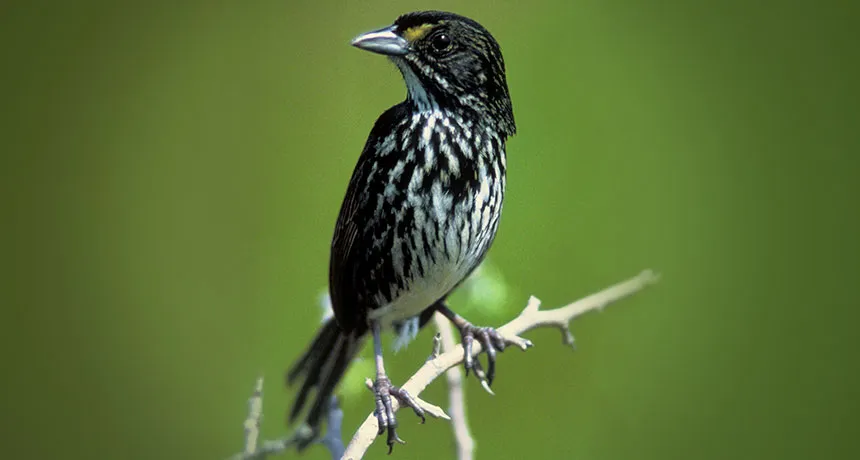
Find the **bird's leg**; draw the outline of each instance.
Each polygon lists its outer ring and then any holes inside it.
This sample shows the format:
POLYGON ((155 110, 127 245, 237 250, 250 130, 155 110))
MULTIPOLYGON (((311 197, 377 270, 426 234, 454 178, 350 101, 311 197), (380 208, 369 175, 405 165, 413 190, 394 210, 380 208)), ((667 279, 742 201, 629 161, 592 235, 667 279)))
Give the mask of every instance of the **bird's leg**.
POLYGON ((388 434, 387 438, 388 454, 392 453, 394 442, 405 444, 403 440, 398 437, 396 430, 397 422, 391 402, 391 397, 396 398, 402 407, 410 407, 421 419, 421 423, 425 422, 424 411, 407 391, 393 385, 385 372, 382 353, 381 327, 378 321, 373 321, 371 326, 373 335, 375 359, 377 375, 373 387, 375 396, 376 414, 379 426, 377 435, 381 435, 387 428, 388 434))
MULTIPOLYGON (((452 322, 460 331, 464 353, 464 364, 466 375, 472 370, 488 391, 493 382, 495 375, 495 364, 497 352, 503 352, 506 346, 517 342, 504 337, 493 327, 476 327, 464 318, 448 308, 445 302, 439 302, 436 309, 452 322), (485 374, 479 360, 472 354, 473 343, 476 339, 487 353, 488 368, 485 374)), ((526 340, 526 346, 531 346, 531 342, 526 340)))

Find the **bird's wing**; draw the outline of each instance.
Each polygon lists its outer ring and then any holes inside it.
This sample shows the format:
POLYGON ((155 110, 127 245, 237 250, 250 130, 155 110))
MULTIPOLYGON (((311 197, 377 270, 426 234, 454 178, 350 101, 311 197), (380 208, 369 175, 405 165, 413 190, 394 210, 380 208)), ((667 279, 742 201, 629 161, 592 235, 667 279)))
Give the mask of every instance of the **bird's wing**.
POLYGON ((366 172, 366 155, 363 153, 354 171, 337 219, 331 247, 329 280, 332 305, 336 319, 344 330, 352 330, 355 326, 354 321, 356 295, 353 274, 354 259, 355 255, 354 247, 359 235, 359 229, 365 226, 358 211, 360 202, 365 200, 363 189, 358 186, 366 172))
MULTIPOLYGON (((396 125, 408 111, 403 103, 391 108, 381 115, 373 127, 351 177, 338 217, 332 241, 331 250, 329 279, 332 304, 335 316, 341 327, 346 331, 365 325, 358 323, 364 321, 363 309, 368 306, 356 305, 364 301, 364 294, 359 292, 358 271, 362 269, 361 264, 367 242, 363 236, 368 229, 368 224, 375 211, 376 195, 381 193, 381 178, 372 178, 379 161, 377 153, 381 139, 390 134, 396 125)), ((391 152, 388 160, 399 155, 398 152, 391 152)))

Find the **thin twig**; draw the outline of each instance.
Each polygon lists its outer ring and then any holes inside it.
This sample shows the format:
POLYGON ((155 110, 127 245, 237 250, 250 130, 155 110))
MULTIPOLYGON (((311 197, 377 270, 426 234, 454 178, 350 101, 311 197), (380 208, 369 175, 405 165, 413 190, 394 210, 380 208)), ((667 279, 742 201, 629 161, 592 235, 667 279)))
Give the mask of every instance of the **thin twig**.
MULTIPOLYGON (((280 454, 295 444, 311 440, 315 435, 312 429, 306 425, 299 426, 293 434, 278 439, 266 441, 258 448, 257 443, 262 415, 263 378, 259 377, 256 383, 254 393, 249 400, 249 415, 245 422, 245 451, 232 455, 229 460, 259 460, 273 454, 280 454)), ((342 438, 342 430, 343 412, 339 405, 338 399, 332 395, 326 421, 326 434, 316 442, 325 446, 331 454, 333 460, 341 459, 345 450, 342 438)), ((330 298, 327 292, 320 296, 320 306, 323 312, 321 321, 325 323, 333 314, 330 298)))
POLYGON ((246 460, 261 459, 269 454, 282 452, 292 444, 293 437, 270 441, 265 441, 258 449, 258 441, 262 415, 263 391, 264 379, 261 375, 256 381, 254 391, 251 397, 248 401, 249 413, 247 418, 244 423, 245 439, 245 446, 243 451, 232 456, 229 460, 246 460))
MULTIPOLYGON (((446 372, 449 394, 449 412, 451 416, 457 456, 457 460, 472 460, 475 443, 470 431, 466 414, 465 393, 463 382, 463 373, 459 366, 454 366, 446 372)), ((441 336, 442 348, 446 352, 454 349, 457 344, 455 340, 452 325, 441 313, 435 312, 434 321, 439 332, 437 336, 441 336)))
POLYGON ((257 449, 257 443, 262 415, 263 388, 264 379, 261 375, 256 381, 253 394, 248 400, 249 414, 244 423, 245 437, 245 442, 244 455, 253 455, 257 449))
POLYGON ((435 334, 433 341, 433 345, 431 353, 427 360, 435 359, 441 354, 442 350, 442 336, 441 331, 435 334))
MULTIPOLYGON (((539 309, 540 301, 532 295, 527 305, 517 318, 497 330, 500 334, 513 341, 525 351, 528 342, 518 336, 524 332, 541 327, 555 327, 561 330, 564 343, 572 345, 572 336, 569 329, 569 322, 574 318, 589 311, 601 309, 610 303, 633 294, 656 282, 659 277, 649 269, 634 277, 560 308, 542 311, 539 309)), ((416 397, 434 380, 449 369, 461 363, 464 357, 462 345, 458 345, 426 363, 401 387, 416 397)), ((347 447, 343 458, 347 460, 361 459, 377 436, 378 428, 376 417, 371 413, 358 429, 347 447)), ((481 351, 481 345, 476 342, 473 347, 475 355, 481 351)), ((392 409, 399 410, 398 401, 392 401, 392 409)))
POLYGON ((324 445, 330 452, 333 460, 340 460, 345 452, 345 448, 342 437, 342 432, 343 412, 339 405, 337 398, 333 395, 331 399, 329 410, 327 415, 326 432, 325 436, 318 442, 324 445))
MULTIPOLYGON (((293 434, 274 440, 264 441, 258 448, 257 441, 259 433, 259 421, 262 416, 262 377, 257 382, 257 389, 249 402, 251 407, 249 416, 245 423, 246 431, 246 446, 244 451, 231 456, 228 460, 262 460, 268 456, 282 453, 294 445, 312 437, 314 432, 306 425, 300 425, 293 434), (248 428, 253 426, 254 432, 248 428), (257 418, 252 418, 255 414, 257 418)), ((342 438, 342 430, 343 412, 336 397, 332 396, 326 423, 327 431, 324 437, 317 441, 328 449, 333 460, 338 460, 342 458, 345 450, 342 438)))

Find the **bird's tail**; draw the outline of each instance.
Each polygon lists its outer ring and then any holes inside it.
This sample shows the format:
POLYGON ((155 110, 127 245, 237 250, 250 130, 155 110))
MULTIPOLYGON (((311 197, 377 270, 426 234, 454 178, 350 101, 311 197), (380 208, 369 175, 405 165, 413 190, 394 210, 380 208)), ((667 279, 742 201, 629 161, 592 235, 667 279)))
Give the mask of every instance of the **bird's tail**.
POLYGON ((332 394, 348 367, 360 350, 363 335, 354 330, 347 334, 337 324, 333 318, 329 318, 323 325, 306 351, 293 365, 287 373, 287 385, 293 385, 298 380, 302 380, 301 387, 289 414, 289 423, 294 422, 308 402, 311 391, 315 389, 315 394, 306 418, 306 423, 317 433, 328 408, 332 394))

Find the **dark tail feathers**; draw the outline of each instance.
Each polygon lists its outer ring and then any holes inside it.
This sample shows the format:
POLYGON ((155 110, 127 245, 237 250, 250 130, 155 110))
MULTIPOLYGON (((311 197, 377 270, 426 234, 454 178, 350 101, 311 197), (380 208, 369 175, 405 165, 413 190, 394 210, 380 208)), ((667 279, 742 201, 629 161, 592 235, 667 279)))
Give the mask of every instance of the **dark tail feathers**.
POLYGON ((290 386, 298 379, 304 380, 289 414, 289 422, 293 423, 305 407, 312 389, 316 392, 306 418, 306 423, 317 432, 329 406, 331 396, 346 370, 359 351, 362 337, 354 331, 347 335, 336 323, 333 317, 325 322, 304 354, 290 369, 287 374, 287 382, 290 386))

